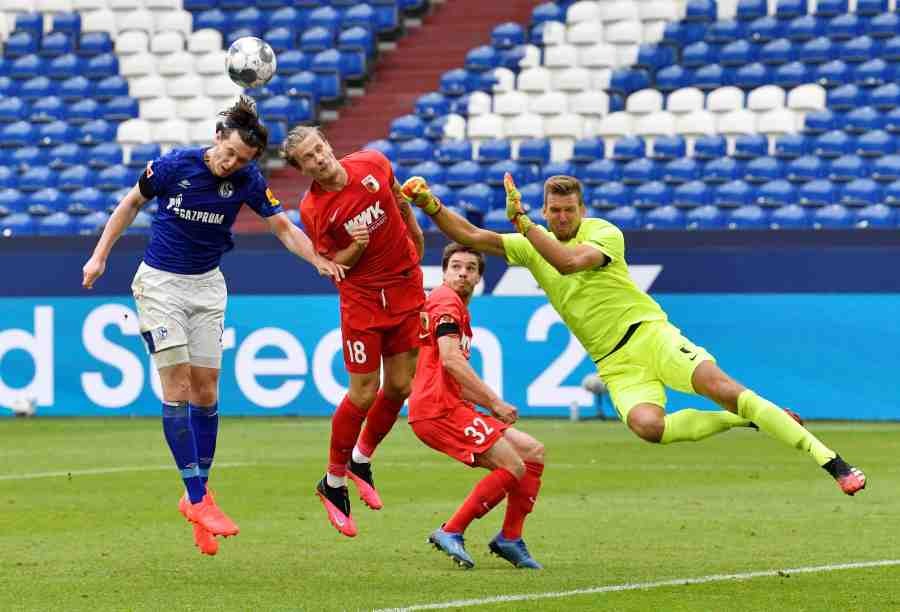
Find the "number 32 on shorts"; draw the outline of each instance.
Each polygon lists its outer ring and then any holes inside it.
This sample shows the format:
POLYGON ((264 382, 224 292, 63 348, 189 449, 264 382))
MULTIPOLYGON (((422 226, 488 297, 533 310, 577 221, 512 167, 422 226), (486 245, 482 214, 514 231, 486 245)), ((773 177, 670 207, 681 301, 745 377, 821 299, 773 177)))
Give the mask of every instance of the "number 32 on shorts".
POLYGON ((346 343, 347 354, 350 362, 356 364, 361 364, 366 363, 367 357, 364 342, 357 340, 355 341, 351 340, 347 340, 346 343))
POLYGON ((476 444, 483 444, 486 439, 494 430, 480 417, 475 417, 472 421, 472 425, 465 427, 463 433, 468 437, 474 437, 476 444))

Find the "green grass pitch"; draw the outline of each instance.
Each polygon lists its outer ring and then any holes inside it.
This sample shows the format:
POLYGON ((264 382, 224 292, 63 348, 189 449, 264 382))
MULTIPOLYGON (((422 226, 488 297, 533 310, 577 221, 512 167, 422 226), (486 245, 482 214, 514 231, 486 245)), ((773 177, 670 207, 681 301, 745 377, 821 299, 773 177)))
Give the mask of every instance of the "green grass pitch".
POLYGON ((216 558, 202 557, 193 545, 190 528, 175 508, 182 490, 157 419, 0 419, 0 610, 66 610, 368 610, 474 600, 447 610, 810 611, 900 610, 900 564, 716 581, 701 584, 652 586, 660 581, 900 559, 898 424, 811 424, 812 431, 868 473, 870 487, 852 499, 841 494, 832 480, 803 455, 751 430, 737 430, 702 442, 660 447, 640 442, 619 423, 525 420, 520 427, 546 443, 547 465, 539 501, 526 526, 526 541, 545 571, 519 571, 487 553, 487 543, 501 524, 504 504, 468 529, 467 546, 477 566, 464 572, 424 542, 429 532, 446 519, 484 472, 468 469, 418 443, 405 423, 398 424, 375 458, 375 476, 386 507, 377 513, 364 508, 350 485, 359 536, 345 539, 330 526, 312 490, 325 465, 330 424, 324 419, 252 419, 223 417, 212 481, 219 503, 241 526, 241 535, 224 541, 216 558), (645 585, 640 588, 550 597, 546 594, 619 585, 645 585), (527 594, 535 598, 491 602, 490 597, 527 594))

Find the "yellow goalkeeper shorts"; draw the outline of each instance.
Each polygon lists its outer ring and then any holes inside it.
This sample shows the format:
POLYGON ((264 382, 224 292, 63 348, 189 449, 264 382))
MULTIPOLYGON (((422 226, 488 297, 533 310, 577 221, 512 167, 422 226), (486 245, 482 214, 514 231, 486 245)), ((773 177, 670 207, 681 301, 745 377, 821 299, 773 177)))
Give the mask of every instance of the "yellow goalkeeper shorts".
POLYGON ((629 411, 637 404, 650 403, 664 408, 666 404, 665 386, 682 392, 695 393, 692 384, 692 375, 697 366, 704 361, 715 361, 714 357, 703 348, 694 344, 682 335, 679 329, 666 321, 643 321, 627 343, 612 354, 602 359, 598 365, 598 374, 606 385, 615 408, 621 419, 626 423, 629 411))

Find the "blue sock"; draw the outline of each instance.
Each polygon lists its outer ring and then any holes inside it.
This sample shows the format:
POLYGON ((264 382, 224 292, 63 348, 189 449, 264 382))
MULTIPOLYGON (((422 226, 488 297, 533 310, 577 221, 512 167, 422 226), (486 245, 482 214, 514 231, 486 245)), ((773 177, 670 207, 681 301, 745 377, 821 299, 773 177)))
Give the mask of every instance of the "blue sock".
POLYGON ((162 401, 162 418, 164 434, 185 485, 191 503, 199 503, 205 494, 205 486, 199 472, 197 448, 191 426, 187 401, 173 402, 162 401))
POLYGON ((208 407, 203 407, 189 404, 191 425, 198 455, 198 462, 200 477, 205 484, 208 480, 210 468, 215 454, 219 418, 218 413, 218 402, 208 407))

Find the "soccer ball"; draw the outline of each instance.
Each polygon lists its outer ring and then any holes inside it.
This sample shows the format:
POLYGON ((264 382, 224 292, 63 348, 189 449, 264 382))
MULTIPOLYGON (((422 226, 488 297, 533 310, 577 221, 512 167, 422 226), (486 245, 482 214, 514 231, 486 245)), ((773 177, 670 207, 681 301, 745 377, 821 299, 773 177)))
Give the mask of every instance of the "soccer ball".
POLYGON ((227 52, 226 61, 227 72, 232 81, 243 88, 253 88, 262 86, 270 80, 276 71, 276 56, 270 45, 259 38, 247 36, 234 41, 227 52))

